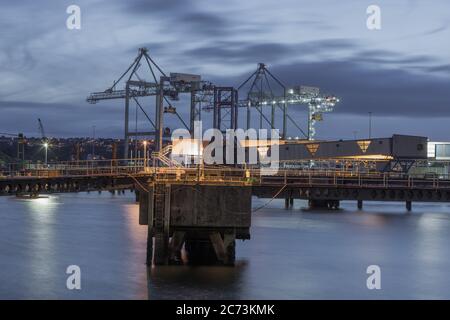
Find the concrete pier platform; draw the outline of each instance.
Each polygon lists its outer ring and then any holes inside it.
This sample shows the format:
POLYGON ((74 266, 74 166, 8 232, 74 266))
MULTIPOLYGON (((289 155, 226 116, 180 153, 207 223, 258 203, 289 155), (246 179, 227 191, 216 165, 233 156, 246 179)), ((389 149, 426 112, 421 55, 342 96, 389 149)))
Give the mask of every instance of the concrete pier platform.
POLYGON ((148 226, 147 255, 147 264, 161 265, 181 263, 181 250, 184 246, 190 264, 214 264, 233 265, 235 260, 235 239, 250 239, 251 211, 251 187, 241 186, 163 184, 152 183, 146 193, 140 189, 139 204, 139 224, 148 226))

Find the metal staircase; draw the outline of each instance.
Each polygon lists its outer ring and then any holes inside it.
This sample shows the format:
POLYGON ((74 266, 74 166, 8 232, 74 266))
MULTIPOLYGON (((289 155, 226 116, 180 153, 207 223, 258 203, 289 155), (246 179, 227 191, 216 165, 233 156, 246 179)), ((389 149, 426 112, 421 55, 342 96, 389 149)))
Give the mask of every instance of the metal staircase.
POLYGON ((182 165, 178 162, 172 159, 173 158, 169 155, 172 153, 172 145, 167 145, 163 148, 162 148, 160 152, 154 152, 153 151, 152 156, 154 160, 159 160, 164 166, 171 167, 182 167, 182 165))

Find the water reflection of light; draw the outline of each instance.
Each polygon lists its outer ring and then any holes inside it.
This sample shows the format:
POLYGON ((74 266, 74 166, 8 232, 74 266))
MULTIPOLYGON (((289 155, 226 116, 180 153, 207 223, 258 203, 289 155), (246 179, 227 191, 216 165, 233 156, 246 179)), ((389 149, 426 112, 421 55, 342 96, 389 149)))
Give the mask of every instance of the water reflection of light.
POLYGON ((32 281, 28 283, 30 291, 42 290, 41 288, 49 285, 48 281, 61 271, 56 269, 56 257, 58 253, 56 251, 57 244, 55 242, 55 220, 58 212, 57 211, 59 205, 58 198, 53 195, 48 197, 42 197, 34 199, 29 199, 25 201, 29 214, 26 220, 30 231, 31 238, 29 251, 30 257, 30 268, 29 273, 36 275, 31 277, 32 281))
POLYGON ((40 198, 26 200, 26 205, 30 210, 31 214, 32 212, 33 214, 31 218, 50 217, 52 217, 55 212, 58 205, 57 200, 56 202, 56 197, 52 197, 48 196, 50 197, 38 197, 40 198))
POLYGON ((357 215, 349 215, 344 217, 350 222, 350 223, 360 225, 371 227, 382 227, 390 224, 391 221, 396 218, 395 215, 390 214, 370 213, 371 214, 357 215))
MULTIPOLYGON (((440 294, 443 294, 447 287, 442 285, 442 281, 445 276, 444 270, 448 270, 445 266, 445 262, 448 258, 448 244, 446 234, 449 225, 447 218, 438 213, 424 213, 418 220, 416 226, 416 233, 414 239, 414 260, 417 266, 414 270, 415 272, 413 276, 416 280, 418 288, 424 288, 425 284, 438 289, 432 294, 436 295, 428 298, 434 298, 441 299, 440 294)), ((418 294, 427 294, 419 290, 418 294)))
POLYGON ((145 262, 146 252, 147 230, 147 226, 143 226, 139 225, 139 206, 136 204, 123 205, 124 210, 123 215, 125 220, 127 237, 129 238, 129 245, 127 254, 129 254, 128 258, 132 261, 143 261, 143 263, 131 263, 126 266, 130 269, 125 273, 128 275, 135 286, 134 291, 134 298, 137 299, 148 298, 148 293, 146 284, 147 282, 147 275, 145 262))
POLYGON ((439 217, 439 214, 433 213, 429 214, 425 214, 421 216, 418 220, 418 223, 419 231, 428 233, 429 232, 438 232, 442 229, 444 225, 439 217))
POLYGON ((128 235, 132 243, 133 247, 137 247, 141 244, 143 240, 147 241, 146 240, 147 233, 146 232, 147 226, 139 226, 139 207, 137 204, 127 205, 122 206, 124 207, 124 217, 126 222, 126 226, 128 231, 128 235))
POLYGON ((442 242, 442 231, 446 231, 445 228, 449 225, 440 219, 439 218, 439 214, 423 214, 417 222, 417 230, 416 245, 418 258, 424 262, 430 263, 434 261, 438 261, 443 253, 447 251, 446 248, 447 244, 442 242))

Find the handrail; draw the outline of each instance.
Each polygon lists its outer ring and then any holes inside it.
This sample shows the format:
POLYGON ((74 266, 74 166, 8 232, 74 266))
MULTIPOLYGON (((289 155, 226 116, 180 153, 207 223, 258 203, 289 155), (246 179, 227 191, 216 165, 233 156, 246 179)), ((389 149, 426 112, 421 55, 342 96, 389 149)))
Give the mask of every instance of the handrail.
POLYGON ((414 174, 370 172, 357 172, 349 170, 312 169, 276 169, 271 172, 271 168, 241 168, 221 166, 210 166, 176 167, 172 166, 166 167, 156 167, 148 166, 150 159, 134 158, 136 159, 98 160, 70 161, 45 164, 27 164, 23 169, 6 170, 0 171, 0 181, 26 178, 62 178, 67 177, 131 175, 136 176, 145 175, 160 181, 177 182, 183 181, 191 183, 197 181, 201 182, 220 183, 231 182, 258 185, 279 185, 283 184, 317 186, 336 186, 364 188, 369 187, 392 188, 401 188, 450 189, 450 175, 431 176, 414 174))

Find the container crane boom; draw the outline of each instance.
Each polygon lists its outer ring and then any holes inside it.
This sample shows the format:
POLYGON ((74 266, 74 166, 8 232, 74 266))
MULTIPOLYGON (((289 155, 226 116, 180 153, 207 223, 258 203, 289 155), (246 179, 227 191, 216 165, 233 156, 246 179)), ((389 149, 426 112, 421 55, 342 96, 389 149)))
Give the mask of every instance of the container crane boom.
POLYGON ((40 118, 38 118, 39 130, 41 136, 44 143, 48 140, 47 139, 44 128, 43 124, 40 118))

